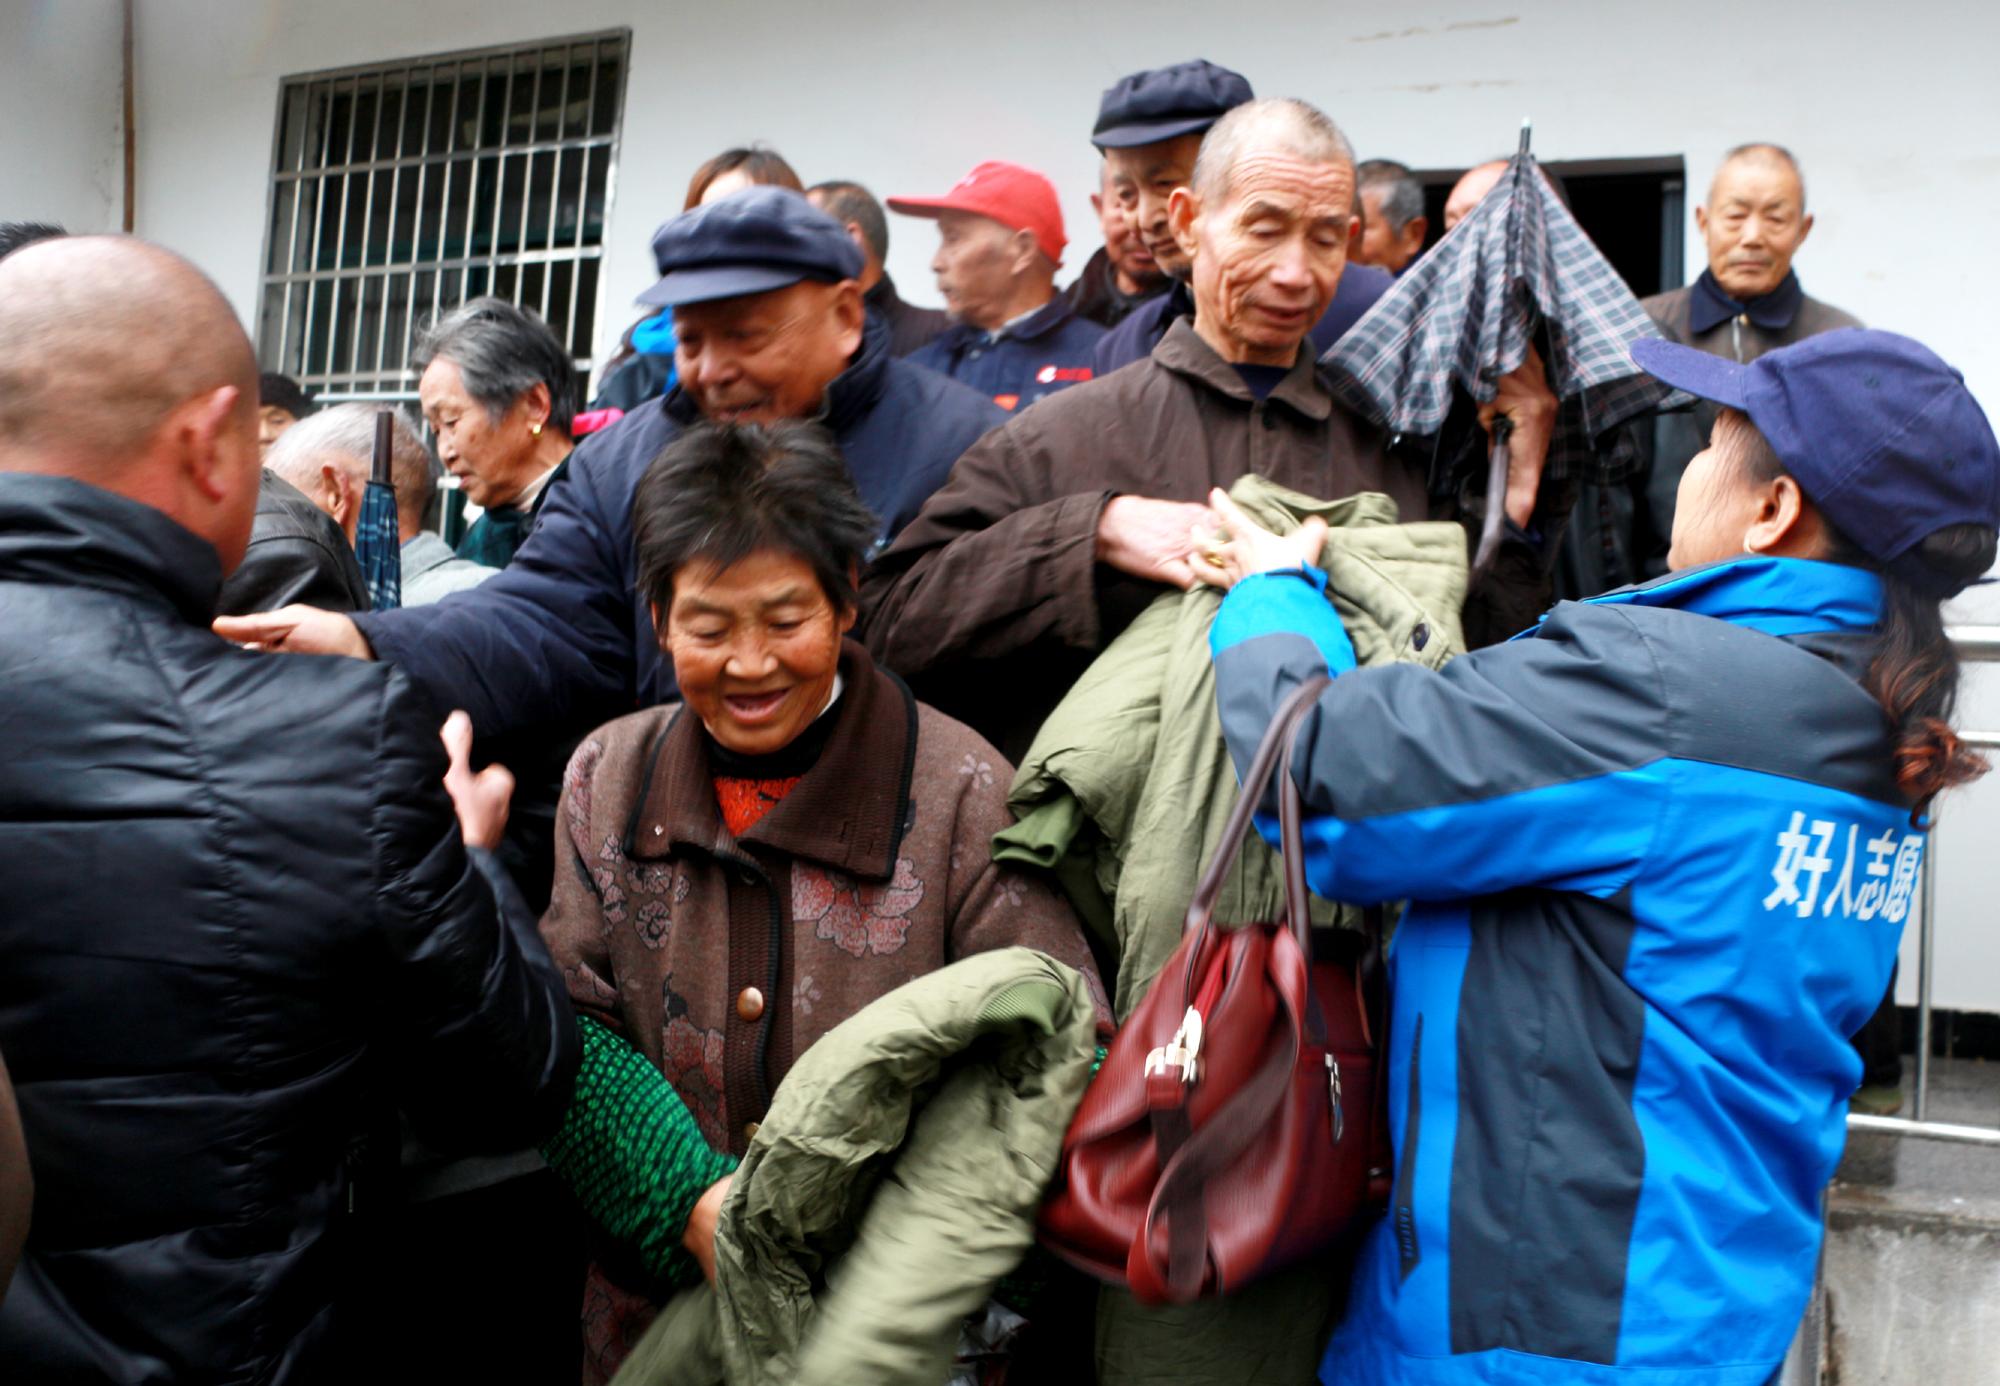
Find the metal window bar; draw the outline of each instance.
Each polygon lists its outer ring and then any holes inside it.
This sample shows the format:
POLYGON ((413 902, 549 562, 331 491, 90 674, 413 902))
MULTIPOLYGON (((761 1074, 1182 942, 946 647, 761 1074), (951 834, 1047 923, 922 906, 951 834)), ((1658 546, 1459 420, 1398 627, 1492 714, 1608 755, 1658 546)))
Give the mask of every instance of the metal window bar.
POLYGON ((541 314, 573 354, 580 377, 587 380, 604 284, 593 263, 601 259, 621 133, 630 31, 617 31, 301 75, 280 84, 258 324, 262 366, 291 375, 322 400, 415 400, 415 379, 404 363, 410 333, 422 322, 481 292, 496 293, 541 314), (536 195, 538 166, 550 180, 545 201, 536 195), (564 171, 572 172, 574 207, 566 209, 564 171))

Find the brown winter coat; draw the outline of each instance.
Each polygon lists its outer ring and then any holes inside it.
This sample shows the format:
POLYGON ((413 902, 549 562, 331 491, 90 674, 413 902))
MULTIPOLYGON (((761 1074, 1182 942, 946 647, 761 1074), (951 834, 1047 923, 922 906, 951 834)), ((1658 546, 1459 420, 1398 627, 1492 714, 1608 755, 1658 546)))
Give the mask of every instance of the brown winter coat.
POLYGON ((612 721, 585 739, 564 776, 555 896, 541 928, 578 1008, 622 1032, 671 1081, 713 1148, 740 1154, 794 1059, 828 1030, 900 984, 969 954, 1017 944, 1040 950, 1083 972, 1103 1005, 1091 956, 1068 905, 1044 883, 991 864, 989 841, 1005 825, 1010 766, 977 734, 920 703, 851 641, 843 651, 840 720, 812 771, 739 840, 722 823, 699 721, 677 705, 650 709, 612 721))
MULTIPOLYGON (((1371 490, 1388 494, 1404 521, 1460 516, 1433 513, 1422 463, 1387 453, 1383 433, 1339 406, 1319 378, 1310 344, 1303 344, 1291 372, 1263 402, 1183 318, 1171 328, 1148 359, 1052 396, 988 434, 958 459, 948 480, 863 578, 864 639, 880 661, 912 680, 924 697, 970 723, 1018 758, 1040 724, 1090 662, 1162 589, 1096 564, 1095 533, 1103 506, 1118 493, 1197 503, 1251 473, 1308 496, 1332 500, 1371 490)), ((1466 606, 1467 643, 1504 636, 1533 622, 1545 606, 1549 582, 1541 562, 1511 543, 1466 606), (1506 609, 1485 622, 1476 613, 1496 603, 1506 609)))

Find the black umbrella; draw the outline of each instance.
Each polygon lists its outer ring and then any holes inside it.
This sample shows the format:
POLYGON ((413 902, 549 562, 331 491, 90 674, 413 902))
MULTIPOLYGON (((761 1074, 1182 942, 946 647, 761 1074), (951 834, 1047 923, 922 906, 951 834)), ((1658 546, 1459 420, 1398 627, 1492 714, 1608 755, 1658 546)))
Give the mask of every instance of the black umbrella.
POLYGON ((1321 358, 1335 391, 1347 404, 1395 434, 1431 442, 1433 492, 1453 494, 1485 475, 1485 518, 1475 566, 1487 563, 1500 539, 1510 431, 1504 419, 1495 428, 1490 453, 1482 458, 1475 407, 1494 398, 1500 379, 1522 365, 1531 345, 1539 345, 1549 383, 1561 406, 1542 476, 1609 482, 1625 479, 1642 463, 1638 448, 1621 425, 1646 411, 1686 399, 1641 371, 1628 355, 1631 342, 1660 334, 1623 281, 1562 204, 1529 150, 1529 127, 1524 122, 1519 150, 1492 191, 1321 358))

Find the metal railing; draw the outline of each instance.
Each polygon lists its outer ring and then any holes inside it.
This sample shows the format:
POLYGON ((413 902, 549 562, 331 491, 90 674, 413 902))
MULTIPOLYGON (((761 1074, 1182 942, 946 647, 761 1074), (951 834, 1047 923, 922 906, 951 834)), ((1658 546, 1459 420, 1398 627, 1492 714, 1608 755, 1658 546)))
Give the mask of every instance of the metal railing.
MULTIPOLYGON (((1917 993, 1917 1027, 1912 1115, 1908 1118, 1849 1114, 1849 1132, 1865 1131, 2000 1148, 2000 1126, 1975 1126, 1929 1120, 1933 1038, 1933 992, 1935 976, 1936 892, 1940 838, 1933 824, 1921 866, 1917 993)), ((1989 663, 2000 661, 2000 625, 1962 625, 1949 628, 1947 634, 1965 663, 1989 663)), ((2000 731, 1960 730, 1959 737, 1968 746, 1985 751, 2000 751, 2000 731)))
MULTIPOLYGON (((1904 1118, 1850 1113, 1846 1121, 1849 1133, 1870 1132, 2000 1149, 2000 1126, 1978 1126, 1929 1120, 1933 1035, 1933 987, 1935 976, 1936 890, 1939 837, 1933 824, 1921 866, 1917 996, 1918 1027, 1911 1118, 1904 1118)), ((1781 1386, 1818 1386, 1823 1380, 1828 1354, 1828 1325, 1825 1310, 1825 1238, 1823 1230, 1821 1257, 1808 1307, 1777 1379, 1781 1386)), ((2000 625, 1959 625, 1946 631, 1964 663, 2000 663, 2000 625)), ((2000 731, 1960 730, 1960 741, 1979 750, 2000 750, 2000 731)), ((1823 1225, 1829 1201, 1822 1194, 1823 1225)))

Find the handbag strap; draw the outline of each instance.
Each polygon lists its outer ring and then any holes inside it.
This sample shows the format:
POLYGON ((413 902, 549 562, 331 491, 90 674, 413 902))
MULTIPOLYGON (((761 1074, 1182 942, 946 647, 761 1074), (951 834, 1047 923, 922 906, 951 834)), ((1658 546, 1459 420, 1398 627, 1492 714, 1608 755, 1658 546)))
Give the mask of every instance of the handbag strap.
POLYGON ((1282 762, 1284 772, 1279 794, 1287 921, 1302 949, 1310 956, 1309 897, 1305 882, 1300 797, 1290 770, 1292 737, 1331 678, 1323 673, 1305 679, 1280 705, 1243 778, 1239 796, 1225 824, 1218 849, 1196 886, 1184 923, 1184 934, 1209 928, 1225 880, 1253 826, 1254 816, 1282 762))

